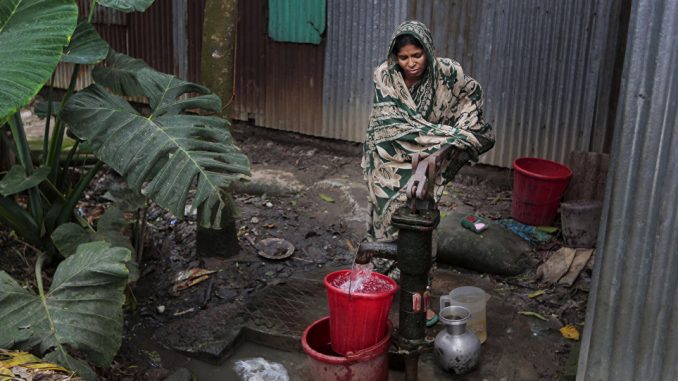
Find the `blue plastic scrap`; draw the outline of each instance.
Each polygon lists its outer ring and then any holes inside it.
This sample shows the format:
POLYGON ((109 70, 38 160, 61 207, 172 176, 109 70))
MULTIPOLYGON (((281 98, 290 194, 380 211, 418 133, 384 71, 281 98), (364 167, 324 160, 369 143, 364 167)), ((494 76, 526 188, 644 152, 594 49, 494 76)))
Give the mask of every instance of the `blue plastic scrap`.
POLYGON ((511 231, 519 236, 525 240, 532 243, 543 243, 548 241, 553 238, 552 234, 547 233, 541 230, 534 226, 524 224, 512 219, 504 219, 498 221, 500 225, 511 231))

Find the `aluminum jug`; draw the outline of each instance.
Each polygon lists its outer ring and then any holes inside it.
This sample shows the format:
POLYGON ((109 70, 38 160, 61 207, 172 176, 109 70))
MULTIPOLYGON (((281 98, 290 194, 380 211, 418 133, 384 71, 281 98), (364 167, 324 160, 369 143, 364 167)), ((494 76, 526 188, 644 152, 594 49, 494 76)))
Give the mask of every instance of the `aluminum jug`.
POLYGON ((471 317, 471 312, 465 307, 452 305, 444 308, 440 311, 439 316, 442 323, 445 324, 445 329, 439 332, 436 337, 434 343, 434 356, 436 361, 445 371, 457 374, 464 374, 469 372, 475 368, 479 362, 481 347, 480 341, 474 333, 466 329, 466 325, 469 321, 471 317))

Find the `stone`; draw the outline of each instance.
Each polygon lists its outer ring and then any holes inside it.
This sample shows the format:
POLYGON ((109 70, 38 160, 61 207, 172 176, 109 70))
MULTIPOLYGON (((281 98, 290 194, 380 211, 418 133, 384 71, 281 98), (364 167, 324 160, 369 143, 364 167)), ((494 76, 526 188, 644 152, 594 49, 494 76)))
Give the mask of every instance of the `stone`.
POLYGON ((460 220, 467 215, 453 210, 442 220, 438 227, 438 261, 449 265, 458 266, 481 272, 503 275, 517 275, 530 268, 534 267, 537 261, 532 255, 532 249, 528 244, 516 235, 497 224, 491 224, 490 228, 480 234, 476 234, 461 226, 460 220))
POLYGON ((161 327, 154 332, 153 339, 165 347, 185 354, 189 356, 212 362, 218 362, 228 356, 237 344, 237 340, 245 323, 242 312, 243 306, 237 302, 219 305, 205 310, 200 310, 194 314, 188 314, 161 327))
POLYGON ((280 196, 296 194, 302 191, 305 187, 296 177, 293 173, 281 170, 261 169, 253 169, 251 177, 246 180, 248 181, 236 182, 233 185, 233 192, 254 195, 261 195, 265 194, 271 196, 280 196))

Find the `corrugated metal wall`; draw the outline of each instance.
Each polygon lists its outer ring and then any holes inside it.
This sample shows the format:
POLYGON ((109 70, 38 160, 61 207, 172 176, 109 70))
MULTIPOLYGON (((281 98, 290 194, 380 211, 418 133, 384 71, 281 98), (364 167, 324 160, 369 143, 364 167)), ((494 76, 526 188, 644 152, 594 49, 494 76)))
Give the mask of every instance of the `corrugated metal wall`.
POLYGON ((323 68, 326 42, 324 38, 319 45, 278 42, 269 39, 267 32, 268 5, 266 0, 238 1, 238 23, 236 49, 235 86, 234 112, 237 119, 254 121, 256 125, 312 135, 320 135, 322 130, 322 106, 323 68))
MULTIPOLYGON (((176 75, 194 82, 200 82, 200 53, 203 17, 205 0, 166 0, 156 2, 144 12, 122 13, 100 6, 96 9, 92 23, 98 32, 109 44, 115 50, 143 60, 159 71, 176 75)), ((55 78, 55 87, 64 89, 68 87, 73 65, 63 63, 58 66, 55 78)), ((82 65, 76 84, 76 89, 81 89, 92 83, 91 65, 82 65)), ((89 8, 90 0, 77 0, 82 16, 86 16, 89 8)))
MULTIPOLYGON (((611 70, 602 66, 608 42, 611 2, 606 0, 527 0, 521 1, 499 0, 462 0, 450 1, 410 0, 409 16, 427 24, 432 31, 438 55, 452 58, 460 62, 465 71, 480 82, 483 87, 486 101, 485 114, 496 130, 497 142, 494 149, 483 156, 482 162, 508 167, 516 157, 535 156, 564 162, 572 150, 602 151, 602 142, 592 146, 595 112, 605 112, 607 99, 600 99, 598 86, 612 86, 599 80, 602 70, 611 70)), ((603 129, 607 126, 594 126, 603 129)))
POLYGON ((397 25, 406 19, 407 0, 399 0, 387 2, 374 0, 369 1, 359 0, 329 0, 328 5, 328 13, 327 44, 323 85, 323 125, 321 136, 353 141, 363 141, 374 95, 372 80, 373 71, 386 57, 390 38, 397 25))
POLYGON ((678 252, 678 98, 678 43, 678 3, 674 0, 633 0, 617 122, 612 154, 612 165, 607 187, 603 221, 600 231, 593 278, 578 369, 577 380, 596 381, 676 380, 678 376, 678 252))

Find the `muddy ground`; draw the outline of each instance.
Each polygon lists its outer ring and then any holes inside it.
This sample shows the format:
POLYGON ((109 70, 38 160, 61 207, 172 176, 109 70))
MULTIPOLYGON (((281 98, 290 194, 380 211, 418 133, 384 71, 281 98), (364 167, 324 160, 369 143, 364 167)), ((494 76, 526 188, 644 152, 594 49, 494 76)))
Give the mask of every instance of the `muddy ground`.
MULTIPOLYGON (((163 380, 174 371, 172 364, 164 364, 153 351, 142 350, 137 340, 154 340, 153 332, 170 323, 225 304, 244 303, 257 291, 297 274, 348 266, 352 260, 352 251, 364 236, 366 197, 360 166, 360 146, 352 143, 341 143, 260 129, 241 125, 233 128, 239 145, 251 160, 253 171, 267 179, 278 178, 278 182, 267 181, 266 185, 239 188, 234 195, 239 211, 237 225, 240 250, 225 257, 196 255, 196 216, 174 216, 155 206, 151 206, 147 217, 145 251, 140 268, 141 278, 133 288, 126 308, 125 339, 111 370, 99 370, 100 380, 163 380), (294 246, 294 254, 285 260, 268 260, 258 255, 255 246, 265 238, 282 238, 294 246), (178 272, 191 268, 221 269, 205 281, 178 292, 170 291, 178 272)), ((548 318, 548 324, 535 317, 534 336, 546 330, 553 332, 563 325, 573 324, 581 330, 590 279, 590 266, 583 271, 574 285, 570 288, 541 285, 534 278, 534 268, 518 276, 505 277, 441 265, 440 267, 462 272, 468 276, 485 278, 493 291, 502 295, 506 302, 548 318), (534 297, 534 291, 544 292, 534 297)), ((439 207, 444 212, 461 206, 491 220, 510 217, 511 175, 509 170, 477 165, 463 170, 449 187, 439 207)), ((31 283, 33 254, 5 230, 0 235, 0 247, 6 254, 2 259, 4 270, 31 283)), ((97 178, 82 205, 86 214, 108 204, 102 197, 111 184, 122 181, 109 170, 97 178)), ((547 364, 541 379, 558 379, 562 377, 565 362, 574 343, 558 336, 558 349, 552 364, 547 364)), ((561 244, 560 236, 556 235, 549 242, 533 246, 536 263, 544 262, 561 244)))

